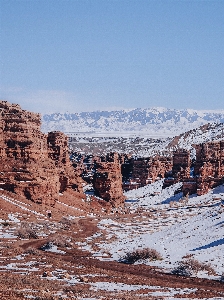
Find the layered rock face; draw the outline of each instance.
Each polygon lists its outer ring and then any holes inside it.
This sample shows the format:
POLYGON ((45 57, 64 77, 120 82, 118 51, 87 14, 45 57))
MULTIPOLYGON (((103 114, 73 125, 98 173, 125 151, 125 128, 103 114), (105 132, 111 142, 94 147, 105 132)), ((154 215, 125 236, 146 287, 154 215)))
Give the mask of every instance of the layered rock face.
POLYGON ((191 167, 190 152, 187 150, 182 149, 175 151, 173 154, 173 162, 172 173, 174 178, 178 180, 189 177, 190 175, 190 165, 191 167))
POLYGON ((220 141, 218 142, 212 142, 195 145, 196 153, 196 160, 194 164, 194 176, 190 177, 190 166, 191 164, 189 151, 185 150, 180 150, 174 153, 173 160, 173 167, 172 171, 174 180, 174 182, 183 181, 183 193, 184 195, 196 193, 200 195, 206 194, 212 188, 223 183, 224 175, 224 141, 220 141))
POLYGON ((207 193, 210 189, 222 183, 224 176, 224 141, 217 142, 212 142, 200 144, 195 146, 196 150, 195 174, 197 177, 197 194, 200 195, 207 193))
POLYGON ((58 170, 59 175, 60 189, 61 193, 67 189, 70 188, 79 192, 82 192, 82 184, 81 175, 82 169, 77 166, 72 165, 69 157, 68 146, 68 139, 66 135, 61 132, 56 131, 48 133, 47 139, 48 149, 48 157, 53 160, 58 170))
POLYGON ((96 172, 93 177, 93 186, 95 190, 96 195, 111 203, 112 207, 118 207, 123 205, 125 197, 124 198, 122 187, 122 183, 121 166, 118 153, 109 153, 106 157, 101 159, 101 161, 96 162, 95 167, 96 165, 96 172))
POLYGON ((132 171, 131 180, 133 182, 139 183, 140 185, 144 185, 146 184, 149 177, 149 162, 147 158, 141 158, 137 159, 132 159, 130 163, 132 167, 132 171))
POLYGON ((186 196, 190 194, 196 193, 197 189, 195 178, 194 178, 190 176, 191 166, 190 151, 183 149, 179 149, 173 153, 173 162, 172 175, 174 179, 174 183, 180 181, 184 182, 183 183, 183 188, 182 186, 183 195, 186 196))
POLYGON ((5 101, 0 101, 0 187, 7 190, 20 194, 35 202, 48 205, 53 205, 58 200, 59 192, 64 190, 72 186, 77 190, 81 189, 80 179, 75 177, 72 171, 72 166, 69 161, 67 143, 67 139, 64 134, 57 132, 48 133, 48 136, 42 133, 40 129, 41 123, 41 119, 40 114, 32 113, 21 109, 19 105, 9 103, 5 101))
MULTIPOLYGON (((143 186, 147 184, 155 182, 158 178, 164 178, 165 174, 172 169, 172 159, 167 157, 158 156, 154 156, 156 157, 132 159, 129 161, 131 173, 130 180, 131 180, 133 184, 134 182, 140 185, 141 186, 143 186)), ((131 184, 130 187, 131 189, 131 184)))
POLYGON ((167 157, 159 156, 154 156, 149 163, 149 178, 150 182, 154 182, 158 179, 164 178, 167 172, 169 172, 172 168, 173 162, 171 158, 167 157))

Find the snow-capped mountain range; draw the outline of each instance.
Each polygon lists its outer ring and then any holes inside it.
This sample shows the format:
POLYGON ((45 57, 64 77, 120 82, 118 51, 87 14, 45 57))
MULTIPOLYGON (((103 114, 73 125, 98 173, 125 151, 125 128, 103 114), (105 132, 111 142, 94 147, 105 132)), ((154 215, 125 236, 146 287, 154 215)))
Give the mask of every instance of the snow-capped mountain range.
POLYGON ((224 123, 224 110, 196 110, 188 109, 182 110, 163 108, 156 108, 141 109, 139 108, 126 110, 108 111, 80 112, 82 113, 56 113, 43 115, 42 122, 42 130, 46 132, 58 130, 68 134, 77 133, 91 133, 103 135, 120 136, 134 135, 134 134, 143 136, 154 137, 171 137, 176 136, 190 130, 197 128, 202 125, 209 123, 224 123))

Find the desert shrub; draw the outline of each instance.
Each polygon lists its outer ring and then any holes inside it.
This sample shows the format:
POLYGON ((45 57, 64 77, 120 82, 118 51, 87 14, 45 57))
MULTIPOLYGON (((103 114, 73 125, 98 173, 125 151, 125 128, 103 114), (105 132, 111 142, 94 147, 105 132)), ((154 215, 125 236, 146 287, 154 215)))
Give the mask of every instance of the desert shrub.
POLYGON ((50 225, 48 221, 44 220, 39 220, 37 224, 47 230, 50 229, 50 225))
POLYGON ((129 264, 132 264, 140 260, 142 260, 149 259, 150 261, 157 260, 162 260, 162 256, 160 254, 157 250, 148 248, 143 248, 145 249, 139 249, 135 250, 132 252, 128 252, 124 257, 120 259, 120 263, 121 262, 129 264))
POLYGON ((55 297, 50 295, 51 296, 45 295, 43 296, 37 296, 33 299, 36 300, 55 300, 56 298, 55 297))
POLYGON ((48 242, 41 246, 39 249, 45 251, 50 249, 54 246, 53 243, 48 241, 48 242))
POLYGON ((179 265, 174 269, 173 269, 171 273, 175 275, 185 276, 188 277, 192 275, 192 270, 187 266, 185 264, 179 263, 179 265))
POLYGON ((186 259, 188 259, 193 257, 195 255, 191 254, 187 254, 181 258, 186 259))
POLYGON ((16 229, 15 233, 19 238, 28 239, 38 239, 38 236, 35 229, 33 227, 32 229, 32 224, 30 224, 25 222, 23 223, 16 229))
POLYGON ((169 203, 169 207, 172 208, 178 208, 178 202, 176 201, 170 201, 169 203))
POLYGON ((141 206, 137 207, 136 212, 138 214, 140 214, 144 212, 144 211, 143 207, 139 207, 141 206))
POLYGON ((71 246, 70 241, 67 236, 62 235, 58 234, 55 235, 50 237, 49 237, 46 243, 39 248, 41 250, 45 251, 50 249, 54 246, 62 247, 62 248, 71 246))
POLYGON ((64 229, 68 229, 72 224, 72 220, 70 220, 70 219, 66 217, 62 217, 62 220, 61 218, 60 222, 63 226, 64 229))
POLYGON ((69 247, 71 246, 70 241, 70 239, 66 236, 61 234, 57 234, 48 238, 48 242, 49 242, 59 247, 69 247))
POLYGON ((184 260, 179 262, 178 266, 171 272, 173 274, 185 276, 190 276, 194 273, 196 273, 196 274, 200 271, 205 271, 210 275, 216 275, 216 274, 214 270, 210 264, 207 264, 191 258, 191 259, 184 260))

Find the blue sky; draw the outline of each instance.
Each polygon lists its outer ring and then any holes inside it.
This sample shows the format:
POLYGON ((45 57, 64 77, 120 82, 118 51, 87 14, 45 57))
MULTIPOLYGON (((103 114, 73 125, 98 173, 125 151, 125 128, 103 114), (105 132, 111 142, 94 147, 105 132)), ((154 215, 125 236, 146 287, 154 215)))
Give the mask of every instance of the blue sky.
POLYGON ((73 112, 125 108, 147 108, 159 106, 181 109, 187 108, 198 109, 224 109, 224 0, 215 1, 131 0, 0 0, 0 98, 11 102, 18 103, 25 109, 43 113, 61 111, 73 112))

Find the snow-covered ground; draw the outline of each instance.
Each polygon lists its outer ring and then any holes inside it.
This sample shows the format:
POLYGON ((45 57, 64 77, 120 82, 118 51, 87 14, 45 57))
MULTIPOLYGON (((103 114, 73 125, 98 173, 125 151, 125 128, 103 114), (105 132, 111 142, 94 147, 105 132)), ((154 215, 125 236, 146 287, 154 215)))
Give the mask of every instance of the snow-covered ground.
POLYGON ((126 216, 103 219, 99 224, 102 234, 101 240, 99 240, 99 236, 90 238, 80 246, 89 250, 93 244, 98 247, 98 252, 93 254, 103 260, 119 260, 127 254, 138 249, 150 248, 158 251, 162 255, 163 260, 147 261, 140 261, 143 263, 155 266, 163 269, 164 271, 169 272, 178 267, 178 263, 187 259, 194 259, 202 263, 209 264, 215 271, 212 275, 205 271, 200 271, 193 274, 193 276, 214 278, 218 280, 224 272, 224 207, 220 204, 224 198, 224 186, 219 186, 203 196, 191 195, 187 203, 182 200, 182 193, 177 193, 181 185, 180 183, 174 185, 166 189, 162 189, 162 180, 152 184, 126 193, 127 198, 131 200, 140 200, 137 202, 126 202, 132 215, 132 218, 126 216))

